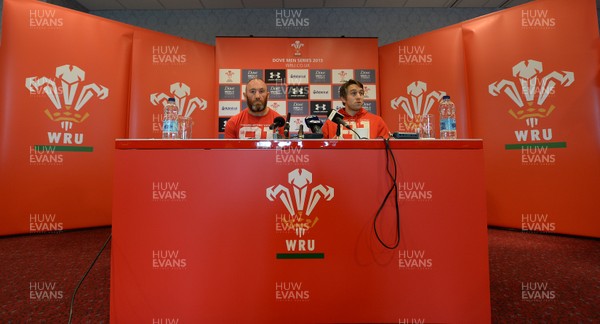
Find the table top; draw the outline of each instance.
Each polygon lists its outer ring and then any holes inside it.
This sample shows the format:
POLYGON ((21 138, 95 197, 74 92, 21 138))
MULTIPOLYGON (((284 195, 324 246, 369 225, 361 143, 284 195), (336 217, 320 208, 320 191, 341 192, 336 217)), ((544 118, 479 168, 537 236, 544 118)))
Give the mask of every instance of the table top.
MULTIPOLYGON (((286 147, 309 149, 382 149, 386 147, 384 139, 362 140, 343 140, 301 139, 252 140, 226 139, 190 139, 186 140, 168 139, 115 139, 115 148, 120 150, 135 149, 274 149, 286 147)), ((395 149, 483 149, 483 141, 480 139, 459 139, 455 140, 423 139, 410 140, 402 139, 390 139, 388 142, 390 148, 395 149)))

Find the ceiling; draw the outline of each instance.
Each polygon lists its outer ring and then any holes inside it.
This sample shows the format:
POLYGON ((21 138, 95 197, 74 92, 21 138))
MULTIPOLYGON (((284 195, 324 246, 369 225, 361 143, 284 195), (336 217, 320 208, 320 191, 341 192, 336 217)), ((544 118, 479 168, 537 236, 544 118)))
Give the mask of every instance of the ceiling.
POLYGON ((103 10, 179 10, 202 9, 233 9, 282 8, 381 8, 385 7, 402 8, 473 8, 507 8, 526 3, 533 0, 74 0, 90 11, 103 10))

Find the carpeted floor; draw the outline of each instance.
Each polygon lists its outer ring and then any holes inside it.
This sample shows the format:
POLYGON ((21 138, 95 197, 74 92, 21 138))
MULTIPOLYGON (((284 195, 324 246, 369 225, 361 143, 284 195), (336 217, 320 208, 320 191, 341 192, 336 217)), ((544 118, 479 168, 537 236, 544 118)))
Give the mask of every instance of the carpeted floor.
MULTIPOLYGON (((489 229, 489 246, 492 323, 600 323, 600 240, 550 235, 533 234, 499 229, 489 229)), ((2 290, 0 297, 0 323, 68 323, 71 296, 77 284, 110 234, 110 228, 105 227, 52 234, 14 236, 0 238, 0 286, 2 290)), ((73 314, 73 323, 109 323, 110 242, 81 286, 76 297, 73 314)))

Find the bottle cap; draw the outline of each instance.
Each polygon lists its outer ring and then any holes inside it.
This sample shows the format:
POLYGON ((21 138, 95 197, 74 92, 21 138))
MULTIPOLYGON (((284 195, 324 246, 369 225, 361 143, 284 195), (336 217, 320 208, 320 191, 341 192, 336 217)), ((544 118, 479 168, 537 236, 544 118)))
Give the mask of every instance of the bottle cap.
POLYGON ((450 96, 449 95, 445 95, 444 94, 443 99, 450 99, 450 96))
POLYGON ((175 102, 175 99, 171 97, 169 99, 168 97, 168 102, 175 102))

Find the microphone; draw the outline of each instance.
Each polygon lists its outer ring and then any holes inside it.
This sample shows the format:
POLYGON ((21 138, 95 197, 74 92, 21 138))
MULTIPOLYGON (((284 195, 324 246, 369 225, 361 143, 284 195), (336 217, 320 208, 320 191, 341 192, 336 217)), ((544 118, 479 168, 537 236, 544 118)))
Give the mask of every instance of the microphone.
POLYGON ((291 113, 289 111, 287 114, 287 120, 285 121, 284 128, 284 138, 289 139, 289 130, 290 126, 289 122, 291 117, 291 113))
POLYGON ((343 120, 343 115, 341 114, 336 110, 331 109, 333 110, 329 113, 328 118, 330 120, 338 125, 336 135, 338 138, 341 134, 341 127, 339 126, 343 126, 354 133, 358 139, 367 139, 362 137, 343 120))
POLYGON ((315 115, 310 115, 312 116, 307 116, 305 119, 305 123, 310 130, 313 134, 322 134, 321 128, 322 130, 323 123, 319 118, 319 117, 315 115))
POLYGON ((270 130, 281 127, 285 125, 285 120, 283 117, 279 116, 275 117, 273 122, 269 127, 270 130))
POLYGON ((343 120, 343 115, 341 114, 336 110, 331 110, 331 111, 328 116, 328 119, 335 123, 339 125, 341 125, 350 130, 352 130, 350 126, 343 120))

